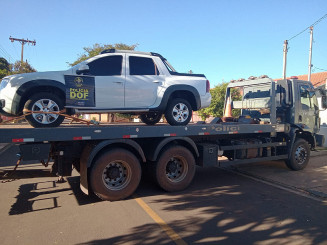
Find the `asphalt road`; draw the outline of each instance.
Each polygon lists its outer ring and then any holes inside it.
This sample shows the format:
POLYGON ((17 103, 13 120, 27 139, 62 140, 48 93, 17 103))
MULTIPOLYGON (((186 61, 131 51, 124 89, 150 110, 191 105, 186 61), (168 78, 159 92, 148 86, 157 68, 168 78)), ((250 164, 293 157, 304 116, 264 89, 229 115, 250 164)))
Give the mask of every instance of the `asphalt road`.
MULTIPOLYGON (((164 192, 148 179, 144 178, 134 196, 126 200, 114 202, 107 202, 86 196, 79 190, 79 175, 68 177, 66 183, 60 184, 55 182, 56 178, 50 176, 49 169, 35 163, 23 164, 15 175, 16 179, 10 182, 0 183, 0 222, 1 226, 0 235, 2 244, 198 244, 261 244, 265 245, 276 244, 327 244, 327 199, 322 196, 316 196, 304 191, 303 172, 288 171, 280 161, 275 165, 269 162, 230 169, 212 168, 204 169, 198 168, 193 182, 187 190, 177 193, 164 192)), ((0 155, 0 170, 10 169, 17 159, 8 157, 17 151, 13 147, 0 155)), ((325 156, 312 157, 309 165, 316 169, 325 161, 325 156)), ((324 172, 321 180, 315 175, 316 180, 323 186, 327 179, 324 172)), ((317 172, 327 171, 324 167, 317 172)))

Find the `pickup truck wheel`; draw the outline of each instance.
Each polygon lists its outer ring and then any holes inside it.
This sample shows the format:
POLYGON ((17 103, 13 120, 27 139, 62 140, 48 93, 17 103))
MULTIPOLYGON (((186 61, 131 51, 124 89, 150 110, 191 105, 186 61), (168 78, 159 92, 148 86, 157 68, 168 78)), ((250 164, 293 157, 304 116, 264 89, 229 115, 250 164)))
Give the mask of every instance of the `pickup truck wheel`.
POLYGON ((144 114, 140 115, 139 117, 142 122, 148 125, 153 125, 157 123, 161 120, 162 114, 160 113, 154 112, 150 112, 152 113, 144 114))
POLYGON ((285 161, 286 164, 288 168, 295 171, 304 169, 307 165, 309 161, 310 155, 310 148, 308 142, 305 140, 300 138, 296 140, 293 146, 290 158, 285 161))
POLYGON ((169 102, 167 108, 166 107, 165 117, 167 121, 170 125, 177 125, 175 126, 183 125, 187 125, 191 119, 192 115, 192 108, 190 104, 187 100, 180 98, 176 98, 169 102))
MULTIPOLYGON (((33 95, 25 104, 24 109, 31 111, 48 112, 59 112, 64 109, 64 104, 60 98, 56 94, 52 94, 47 92, 43 92, 33 95)), ((34 113, 25 117, 28 122, 32 126, 36 128, 55 127, 59 126, 63 121, 64 117, 57 114, 52 114, 34 113)), ((24 114, 27 114, 29 112, 24 111, 24 114)))
POLYGON ((165 150, 161 155, 156 165, 155 172, 156 180, 160 187, 167 191, 171 192, 176 191, 180 191, 188 187, 193 179, 195 172, 195 160, 193 155, 187 148, 180 146, 174 146, 165 150))
POLYGON ((93 191, 97 196, 103 200, 114 201, 126 198, 134 193, 139 184, 141 177, 141 167, 139 161, 136 156, 129 151, 121 148, 117 148, 106 152, 97 159, 92 168, 90 177, 90 181, 91 187, 93 191))

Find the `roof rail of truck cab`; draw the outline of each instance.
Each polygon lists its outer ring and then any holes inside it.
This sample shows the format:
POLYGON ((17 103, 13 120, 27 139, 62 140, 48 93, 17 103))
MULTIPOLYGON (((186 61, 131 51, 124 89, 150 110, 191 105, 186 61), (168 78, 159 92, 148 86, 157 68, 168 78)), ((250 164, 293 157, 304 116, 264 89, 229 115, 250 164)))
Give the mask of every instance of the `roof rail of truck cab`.
POLYGON ((145 52, 130 50, 126 50, 110 49, 106 49, 102 51, 101 50, 100 54, 111 53, 130 53, 134 54, 149 55, 153 55, 149 52, 145 52))
POLYGON ((143 55, 156 56, 162 59, 162 60, 166 60, 163 56, 157 53, 153 52, 146 52, 130 50, 126 50, 110 49, 106 49, 102 51, 101 50, 100 54, 113 53, 124 53, 139 54, 143 55))

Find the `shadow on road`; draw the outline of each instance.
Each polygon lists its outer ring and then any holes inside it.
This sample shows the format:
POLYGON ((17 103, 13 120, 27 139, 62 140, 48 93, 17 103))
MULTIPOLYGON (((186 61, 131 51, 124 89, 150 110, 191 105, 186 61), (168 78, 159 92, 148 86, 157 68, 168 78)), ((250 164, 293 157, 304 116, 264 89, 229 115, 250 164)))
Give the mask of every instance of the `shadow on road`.
MULTIPOLYGON (((174 231, 181 236, 186 243, 211 244, 251 244, 255 243, 271 245, 276 244, 321 244, 327 241, 326 233, 327 227, 327 208, 325 203, 316 201, 285 191, 215 168, 204 169, 198 168, 192 185, 185 191, 174 193, 167 193, 163 191, 147 179, 143 179, 136 192, 137 196, 143 198, 151 208, 155 209, 174 231), (170 217, 171 212, 176 216, 170 217)), ((14 215, 58 208, 58 198, 66 191, 72 191, 79 205, 86 205, 101 202, 98 198, 84 195, 79 188, 79 176, 67 177, 68 185, 61 186, 53 181, 47 181, 20 185, 15 202, 12 206, 9 214, 14 215)), ((163 236, 163 231, 157 223, 153 222, 134 227, 128 234, 102 239, 88 241, 80 244, 173 244, 168 236, 163 236)))
MULTIPOLYGON (((143 183, 143 187, 137 191, 137 195, 145 199, 150 206, 159 210, 162 217, 168 216, 173 221, 167 223, 188 244, 194 243, 199 244, 265 244, 269 245, 278 244, 321 244, 327 241, 326 231, 327 225, 325 221, 327 217, 327 211, 326 204, 309 199, 256 182, 218 169, 198 170, 190 189, 177 193, 167 194, 143 183)), ((158 225, 154 222, 133 228, 129 234, 103 239, 89 241, 82 244, 168 244, 173 242, 168 238, 164 239, 158 225)))
POLYGON ((16 215, 26 213, 52 209, 60 207, 57 200, 59 196, 54 196, 52 195, 57 193, 65 191, 70 190, 69 188, 61 189, 56 189, 56 181, 46 181, 44 182, 32 183, 28 184, 24 184, 20 186, 18 192, 20 193, 16 197, 16 202, 12 206, 9 212, 9 215, 16 215), (46 196, 50 194, 51 196, 46 196))

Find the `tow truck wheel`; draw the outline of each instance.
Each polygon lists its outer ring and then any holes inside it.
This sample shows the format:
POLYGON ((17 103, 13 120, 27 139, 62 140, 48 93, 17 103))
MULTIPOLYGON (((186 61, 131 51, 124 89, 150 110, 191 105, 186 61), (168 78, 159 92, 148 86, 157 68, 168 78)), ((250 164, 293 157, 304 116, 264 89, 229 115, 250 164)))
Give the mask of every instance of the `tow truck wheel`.
POLYGON ((97 196, 103 200, 114 201, 126 198, 134 193, 139 184, 141 177, 141 167, 139 161, 135 155, 129 151, 121 148, 116 148, 102 154, 95 162, 92 168, 90 177, 90 181, 91 187, 93 191, 97 196))
POLYGON ((171 192, 176 191, 180 191, 188 187, 193 179, 195 172, 195 160, 193 155, 187 148, 180 146, 174 146, 165 150, 161 155, 156 165, 155 172, 155 176, 156 180, 160 187, 167 191, 171 192))
POLYGON ((39 112, 41 113, 35 113, 26 116, 26 120, 28 121, 30 125, 36 128, 53 127, 57 127, 64 121, 64 117, 57 114, 51 114, 52 111, 57 113, 64 109, 64 105, 61 99, 55 94, 50 93, 46 92, 42 92, 34 95, 25 103, 24 109, 25 109, 24 114, 30 113, 28 112, 29 111, 39 112), (48 113, 42 113, 46 111, 48 113))
POLYGON ((300 170, 304 169, 307 165, 309 161, 310 155, 310 148, 308 143, 306 140, 299 138, 294 143, 290 158, 285 161, 286 164, 288 168, 290 168, 292 170, 300 170))
POLYGON ((192 117, 192 108, 190 104, 187 100, 181 98, 177 98, 170 101, 166 109, 165 116, 165 117, 167 121, 170 125, 174 125, 178 126, 183 125, 187 125, 190 121, 192 117))
POLYGON ((150 112, 152 113, 144 114, 140 115, 139 117, 142 122, 148 125, 153 125, 157 123, 161 120, 162 114, 160 113, 154 112, 150 112))

